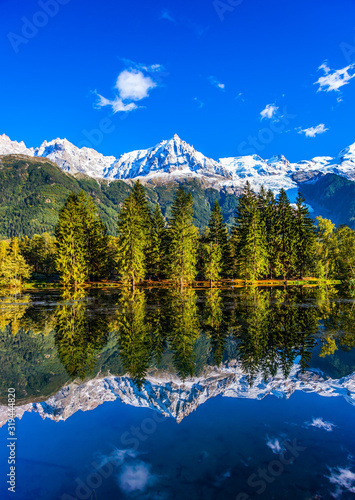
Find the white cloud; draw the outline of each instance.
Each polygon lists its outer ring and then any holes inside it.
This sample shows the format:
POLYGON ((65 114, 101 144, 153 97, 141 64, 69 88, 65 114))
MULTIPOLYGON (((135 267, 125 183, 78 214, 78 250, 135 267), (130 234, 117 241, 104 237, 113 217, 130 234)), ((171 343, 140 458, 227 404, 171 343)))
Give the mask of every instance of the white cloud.
POLYGON ((267 105, 266 105, 265 109, 260 112, 261 118, 262 120, 266 118, 268 119, 272 119, 278 110, 280 108, 273 104, 269 104, 267 105))
POLYGON ((121 112, 129 112, 139 108, 135 103, 149 96, 150 90, 158 86, 157 82, 150 76, 143 74, 146 73, 158 73, 163 70, 163 65, 155 64, 148 66, 125 59, 124 62, 136 67, 129 68, 122 71, 117 78, 115 88, 118 93, 113 99, 109 99, 95 92, 99 99, 95 107, 100 108, 104 106, 111 106, 114 113, 121 112))
POLYGON ((212 85, 222 90, 226 89, 225 88, 225 84, 222 83, 217 80, 214 76, 210 76, 208 79, 212 85))
POLYGON ((324 133, 329 129, 325 127, 325 126, 323 123, 316 126, 307 128, 305 129, 299 129, 298 132, 300 134, 304 133, 306 137, 314 137, 317 135, 324 133))
POLYGON ((313 418, 312 422, 307 424, 308 426, 312 426, 317 428, 326 430, 327 432, 331 432, 335 426, 333 423, 325 421, 321 418, 313 418))
POLYGON ((132 70, 125 70, 121 72, 117 79, 116 87, 119 92, 120 97, 124 100, 129 100, 138 101, 142 99, 147 97, 150 89, 156 87, 156 83, 148 76, 144 76, 144 74, 140 71, 134 69, 132 70))
POLYGON ((328 92, 333 91, 338 91, 343 86, 349 83, 351 79, 355 77, 355 73, 351 74, 349 72, 355 68, 355 62, 346 67, 338 70, 331 70, 325 61, 318 69, 324 71, 325 75, 319 78, 314 84, 319 86, 317 92, 322 91, 328 92))
POLYGON ((128 112, 138 108, 138 106, 134 103, 132 103, 124 104, 122 100, 118 97, 117 97, 113 100, 108 99, 104 97, 99 94, 97 94, 99 100, 96 104, 96 107, 100 108, 106 106, 111 106, 114 113, 121 112, 128 112))
POLYGON ((146 72, 147 73, 156 73, 165 71, 165 69, 163 65, 159 64, 155 64, 147 65, 143 63, 138 63, 134 61, 127 58, 121 58, 121 61, 126 65, 128 69, 134 69, 146 72))

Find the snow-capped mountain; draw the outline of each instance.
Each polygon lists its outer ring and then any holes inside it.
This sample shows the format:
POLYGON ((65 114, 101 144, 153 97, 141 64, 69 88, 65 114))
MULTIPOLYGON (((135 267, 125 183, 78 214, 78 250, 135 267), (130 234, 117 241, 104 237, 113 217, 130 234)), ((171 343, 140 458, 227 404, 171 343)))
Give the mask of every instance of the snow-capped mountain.
POLYGON ((65 139, 56 139, 49 142, 45 141, 39 148, 27 148, 23 142, 12 141, 5 135, 0 136, 0 155, 9 154, 20 154, 38 157, 45 157, 53 161, 62 169, 70 174, 82 173, 98 179, 114 180, 119 179, 126 181, 139 178, 144 181, 156 183, 170 181, 179 181, 191 178, 196 178, 218 189, 240 189, 248 179, 255 191, 263 185, 276 193, 282 188, 288 190, 297 189, 299 183, 312 181, 320 174, 333 173, 355 181, 355 143, 344 149, 335 157, 316 157, 310 160, 304 160, 297 163, 290 163, 282 154, 265 161, 259 155, 240 156, 215 160, 207 157, 182 140, 175 134, 172 139, 163 141, 152 148, 125 153, 118 158, 111 156, 105 156, 90 148, 78 148, 65 139))
POLYGON ((40 147, 34 150, 34 156, 41 157, 45 157, 51 160, 59 166, 64 171, 74 174, 79 172, 93 177, 103 177, 105 171, 109 169, 112 164, 116 161, 116 158, 112 156, 105 156, 93 149, 85 147, 80 149, 65 139, 59 139, 59 138, 49 142, 44 141, 40 147))
POLYGON ((20 154, 32 156, 34 155, 34 149, 26 147, 23 141, 19 142, 15 141, 11 141, 11 139, 7 135, 3 134, 0 137, 0 155, 16 154, 20 154))
POLYGON ((130 179, 138 177, 167 177, 171 176, 178 177, 184 177, 197 176, 210 178, 215 177, 229 178, 228 172, 220 162, 206 157, 184 141, 183 141, 175 134, 172 139, 160 142, 157 146, 144 150, 135 151, 121 155, 105 175, 105 177, 116 179, 130 179))
MULTIPOLYGON (((281 398, 289 398, 295 391, 316 392, 319 396, 330 397, 342 396, 348 403, 355 405, 355 373, 339 379, 331 379, 318 370, 309 370, 302 373, 301 367, 295 363, 287 380, 280 374, 265 381, 262 375, 258 375, 251 387, 238 362, 233 360, 220 367, 211 367, 203 375, 183 381, 170 374, 149 375, 140 390, 129 376, 109 376, 88 381, 80 385, 73 383, 62 388, 57 394, 42 402, 32 402, 16 407, 16 415, 20 418, 27 412, 38 412, 42 418, 49 418, 56 421, 65 420, 78 411, 87 411, 92 410, 107 401, 119 400, 127 404, 137 407, 152 408, 167 417, 173 417, 178 423, 209 399, 221 395, 225 397, 256 399, 261 399, 268 395, 272 395, 281 398)), ((0 405, 0 427, 6 423, 8 416, 8 408, 0 405)))

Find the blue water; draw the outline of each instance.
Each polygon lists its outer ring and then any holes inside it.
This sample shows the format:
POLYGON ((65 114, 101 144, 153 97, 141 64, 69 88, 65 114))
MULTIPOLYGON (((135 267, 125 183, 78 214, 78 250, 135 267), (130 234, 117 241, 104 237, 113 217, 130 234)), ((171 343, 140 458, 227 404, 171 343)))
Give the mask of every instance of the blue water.
POLYGON ((8 493, 3 488, 7 469, 4 443, 7 436, 7 428, 1 428, 1 498, 14 498, 18 500, 121 499, 227 499, 246 500, 250 498, 271 499, 311 499, 354 498, 355 472, 355 408, 340 397, 322 397, 315 394, 295 393, 287 400, 269 396, 260 401, 219 397, 209 400, 178 424, 173 419, 165 418, 152 410, 128 406, 119 401, 106 403, 92 411, 78 412, 64 422, 43 421, 38 414, 25 414, 22 420, 17 422, 17 465, 16 494, 8 493), (98 476, 93 463, 99 467, 106 463, 98 476))

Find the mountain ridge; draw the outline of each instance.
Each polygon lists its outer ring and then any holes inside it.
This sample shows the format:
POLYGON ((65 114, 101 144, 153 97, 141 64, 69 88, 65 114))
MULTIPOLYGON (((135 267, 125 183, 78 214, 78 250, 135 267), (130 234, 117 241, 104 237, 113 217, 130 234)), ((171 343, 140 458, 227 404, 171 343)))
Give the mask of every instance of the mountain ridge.
POLYGON ((329 173, 338 175, 352 181, 355 181, 355 143, 341 150, 336 157, 318 156, 310 160, 302 160, 296 163, 291 163, 281 154, 266 160, 257 155, 231 157, 215 160, 205 156, 175 134, 171 139, 162 141, 151 148, 124 153, 117 158, 113 156, 105 156, 93 149, 85 147, 79 148, 65 139, 55 139, 49 142, 45 141, 37 148, 27 148, 23 142, 13 141, 3 133, 0 137, 0 155, 11 154, 22 154, 34 157, 45 157, 57 164, 62 170, 71 174, 81 173, 91 177, 110 181, 117 180, 129 181, 140 178, 143 182, 160 183, 171 181, 179 181, 196 178, 218 189, 226 189, 232 192, 240 191, 247 179, 255 190, 260 190, 261 184, 277 193, 282 187, 288 191, 298 188, 298 184, 312 181, 320 174, 324 175, 329 173))

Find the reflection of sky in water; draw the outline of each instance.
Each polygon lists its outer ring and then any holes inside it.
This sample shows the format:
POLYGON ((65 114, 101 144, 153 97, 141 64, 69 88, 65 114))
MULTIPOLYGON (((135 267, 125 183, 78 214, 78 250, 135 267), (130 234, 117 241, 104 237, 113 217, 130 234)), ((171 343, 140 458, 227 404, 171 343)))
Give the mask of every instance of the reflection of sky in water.
MULTIPOLYGON (((18 490, 15 498, 21 500, 42 500, 91 498, 91 491, 95 488, 98 499, 130 498, 147 499, 164 498, 239 499, 255 498, 272 499, 312 499, 341 498, 351 498, 355 485, 355 452, 354 407, 339 398, 327 398, 312 394, 296 393, 286 400, 269 396, 260 401, 218 397, 207 402, 178 424, 173 419, 165 419, 151 410, 127 406, 119 402, 107 403, 90 412, 78 412, 65 422, 42 421, 38 415, 26 414, 18 424, 18 490)), ((3 465, 5 454, 2 446, 0 458, 3 465)), ((6 430, 2 428, 0 436, 3 443, 6 430)))

